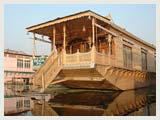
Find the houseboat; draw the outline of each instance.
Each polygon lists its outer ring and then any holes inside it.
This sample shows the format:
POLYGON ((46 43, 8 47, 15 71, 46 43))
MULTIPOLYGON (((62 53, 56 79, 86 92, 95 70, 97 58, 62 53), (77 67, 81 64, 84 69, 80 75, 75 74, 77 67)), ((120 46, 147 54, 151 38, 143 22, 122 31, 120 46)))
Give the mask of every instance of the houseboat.
MULTIPOLYGON (((60 84, 72 88, 98 89, 119 90, 137 89, 138 88, 150 86, 155 84, 156 80, 156 55, 155 57, 156 50, 155 46, 146 42, 143 40, 137 37, 123 28, 120 27, 113 22, 112 21, 110 16, 105 17, 93 12, 89 10, 86 11, 63 17, 39 24, 26 28, 28 32, 33 33, 33 47, 34 49, 35 40, 39 40, 45 42, 51 43, 51 48, 52 52, 45 62, 36 72, 34 76, 34 87, 39 88, 41 92, 44 92, 47 87, 52 84, 60 84), (44 36, 48 37, 50 41, 47 41, 44 36), (42 38, 38 37, 42 34, 42 38)), ((35 53, 33 49, 33 59, 35 55, 35 53)))

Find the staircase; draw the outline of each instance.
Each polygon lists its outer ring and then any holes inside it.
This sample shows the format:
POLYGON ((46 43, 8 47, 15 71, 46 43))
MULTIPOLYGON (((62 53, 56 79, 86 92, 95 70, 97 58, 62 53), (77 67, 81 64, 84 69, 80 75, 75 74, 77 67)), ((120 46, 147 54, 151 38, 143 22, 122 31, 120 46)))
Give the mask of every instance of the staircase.
POLYGON ((44 91, 50 84, 55 78, 58 74, 62 68, 63 64, 62 59, 62 52, 58 54, 53 53, 50 55, 46 61, 39 69, 35 74, 34 77, 34 88, 39 89, 40 89, 40 92, 44 92, 44 91))

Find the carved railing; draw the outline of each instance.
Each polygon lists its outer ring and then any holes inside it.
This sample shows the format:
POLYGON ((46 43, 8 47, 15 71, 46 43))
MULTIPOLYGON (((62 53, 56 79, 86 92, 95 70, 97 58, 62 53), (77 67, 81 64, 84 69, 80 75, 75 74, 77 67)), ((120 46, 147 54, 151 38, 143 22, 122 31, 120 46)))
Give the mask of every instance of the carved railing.
POLYGON ((70 68, 68 67, 73 67, 71 68, 75 67, 79 67, 82 66, 80 67, 84 66, 83 67, 90 64, 92 60, 92 51, 90 51, 86 53, 80 53, 78 50, 77 53, 71 54, 64 54, 64 66, 70 68))
POLYGON ((48 69, 45 69, 47 70, 43 72, 41 76, 42 87, 41 92, 43 92, 45 88, 47 88, 49 84, 53 81, 62 68, 63 62, 62 61, 63 57, 62 59, 62 53, 61 53, 58 55, 57 56, 52 63, 48 69))
POLYGON ((108 55, 101 53, 100 53, 96 51, 95 52, 95 62, 96 64, 105 65, 109 65, 116 66, 115 57, 112 55, 108 55))
POLYGON ((90 51, 86 53, 80 53, 78 50, 77 53, 71 54, 64 54, 64 65, 69 68, 70 67, 74 67, 78 66, 76 67, 94 64, 106 65, 110 65, 114 66, 116 65, 115 58, 113 55, 108 55, 101 53, 97 52, 93 46, 91 50, 92 51, 90 51))
POLYGON ((37 70, 39 71, 36 71, 36 72, 33 77, 34 77, 35 81, 34 82, 35 85, 41 85, 41 81, 42 75, 46 70, 47 72, 47 69, 49 69, 51 65, 54 61, 54 60, 57 56, 57 54, 53 53, 47 58, 47 59, 43 65, 37 70))

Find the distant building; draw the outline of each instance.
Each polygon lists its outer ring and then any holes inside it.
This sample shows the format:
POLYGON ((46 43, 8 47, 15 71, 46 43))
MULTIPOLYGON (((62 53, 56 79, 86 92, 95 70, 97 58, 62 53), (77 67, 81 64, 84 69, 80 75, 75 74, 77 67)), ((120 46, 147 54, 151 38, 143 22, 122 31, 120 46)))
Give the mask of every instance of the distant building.
POLYGON ((33 64, 32 63, 32 55, 29 55, 21 51, 17 51, 8 49, 5 49, 4 52, 4 82, 7 83, 23 83, 27 84, 32 83, 32 80, 34 72, 32 68, 33 64))

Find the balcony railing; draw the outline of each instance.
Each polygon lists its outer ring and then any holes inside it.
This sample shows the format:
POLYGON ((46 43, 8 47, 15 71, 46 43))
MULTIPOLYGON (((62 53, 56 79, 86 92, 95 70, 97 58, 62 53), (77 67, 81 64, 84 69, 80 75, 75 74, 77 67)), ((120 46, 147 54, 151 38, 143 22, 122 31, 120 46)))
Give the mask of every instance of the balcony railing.
POLYGON ((63 58, 64 58, 63 65, 64 63, 64 68, 83 68, 87 67, 85 68, 90 68, 94 67, 95 64, 106 65, 111 65, 115 66, 115 57, 112 55, 106 55, 102 53, 97 52, 95 48, 96 47, 92 47, 91 51, 84 53, 80 53, 78 50, 77 53, 72 54, 68 54, 64 53, 63 58))

